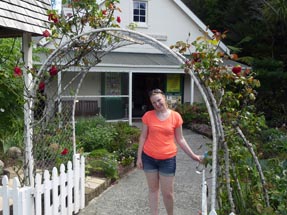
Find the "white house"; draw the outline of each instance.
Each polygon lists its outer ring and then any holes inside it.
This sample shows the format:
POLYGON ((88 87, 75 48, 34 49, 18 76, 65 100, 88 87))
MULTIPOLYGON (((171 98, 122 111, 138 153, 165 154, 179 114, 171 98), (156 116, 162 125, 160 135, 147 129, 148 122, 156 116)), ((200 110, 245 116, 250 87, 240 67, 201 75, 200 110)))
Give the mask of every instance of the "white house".
MULTIPOLYGON (((104 56, 101 63, 89 71, 80 89, 78 99, 80 101, 76 114, 81 115, 90 110, 85 110, 88 104, 97 111, 91 111, 90 115, 99 113, 109 120, 129 120, 131 123, 131 118, 141 117, 145 111, 151 108, 151 104, 149 102, 148 93, 151 89, 158 88, 162 89, 171 103, 191 103, 201 101, 201 97, 196 88, 193 88, 193 83, 189 75, 185 74, 179 62, 158 51, 155 47, 144 45, 132 45, 119 48, 104 56)), ((207 27, 181 0, 122 0, 119 5, 122 11, 114 14, 121 17, 121 28, 126 28, 131 23, 136 23, 136 27, 135 31, 140 32, 157 40, 168 47, 181 40, 185 41, 189 37, 191 42, 206 32, 207 27)), ((230 53, 228 49, 223 43, 220 43, 220 50, 230 53)), ((63 79, 63 84, 68 82, 72 76, 72 73, 70 78, 63 79)), ((208 30, 210 37, 214 34, 208 30)))

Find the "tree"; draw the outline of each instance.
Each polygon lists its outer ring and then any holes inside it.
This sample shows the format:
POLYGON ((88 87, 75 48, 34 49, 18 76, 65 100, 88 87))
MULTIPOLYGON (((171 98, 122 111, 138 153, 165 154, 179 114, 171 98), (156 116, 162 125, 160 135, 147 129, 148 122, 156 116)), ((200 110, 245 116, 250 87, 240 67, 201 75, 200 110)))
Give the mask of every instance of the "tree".
MULTIPOLYGON (((255 0, 237 0, 233 1, 229 0, 222 2, 209 0, 195 1, 185 0, 186 5, 202 19, 204 23, 208 25, 210 29, 215 29, 219 31, 223 31, 228 30, 228 36, 225 40, 225 43, 240 48, 240 56, 248 56, 259 59, 262 58, 271 58, 283 61, 287 65, 286 58, 287 50, 280 48, 286 46, 286 29, 287 25, 286 18, 286 0, 280 1, 275 0, 269 1, 255 0)), ((249 61, 248 63, 253 63, 249 61)))
POLYGON ((21 73, 13 72, 16 65, 21 66, 21 42, 19 38, 12 39, 0 39, 0 139, 2 139, 7 133, 11 132, 15 132, 14 128, 17 130, 22 128, 21 123, 23 120, 23 83, 21 77, 21 73))
POLYGON ((258 99, 255 104, 258 112, 263 112, 266 116, 268 125, 279 127, 286 124, 287 114, 287 104, 286 99, 287 93, 286 86, 287 80, 286 76, 287 60, 287 50, 281 47, 286 47, 287 28, 286 15, 286 0, 279 1, 277 0, 266 1, 260 0, 237 0, 233 1, 229 0, 222 2, 208 0, 196 1, 184 0, 188 7, 193 11, 212 29, 220 31, 228 31, 228 36, 223 40, 232 51, 240 55, 238 61, 250 65, 256 73, 258 78, 262 84, 258 91, 258 99))

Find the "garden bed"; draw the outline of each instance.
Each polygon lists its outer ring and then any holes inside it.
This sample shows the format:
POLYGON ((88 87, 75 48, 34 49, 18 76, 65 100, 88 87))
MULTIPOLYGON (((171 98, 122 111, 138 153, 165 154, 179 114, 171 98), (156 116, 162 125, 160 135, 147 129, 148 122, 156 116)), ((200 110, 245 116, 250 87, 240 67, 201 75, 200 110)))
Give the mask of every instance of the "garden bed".
POLYGON ((212 138, 212 131, 211 126, 205 124, 193 123, 187 123, 189 124, 185 124, 184 127, 191 130, 195 132, 203 135, 207 137, 212 138))

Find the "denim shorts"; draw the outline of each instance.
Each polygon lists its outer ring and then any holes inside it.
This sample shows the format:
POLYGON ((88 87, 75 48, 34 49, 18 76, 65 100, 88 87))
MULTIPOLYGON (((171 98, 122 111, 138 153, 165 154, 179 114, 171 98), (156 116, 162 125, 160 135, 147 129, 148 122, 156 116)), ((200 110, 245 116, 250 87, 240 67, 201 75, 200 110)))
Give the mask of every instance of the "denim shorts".
POLYGON ((143 170, 146 172, 159 172, 160 175, 167 176, 175 176, 176 166, 176 156, 173 157, 168 159, 161 160, 152 158, 143 152, 142 153, 143 170))

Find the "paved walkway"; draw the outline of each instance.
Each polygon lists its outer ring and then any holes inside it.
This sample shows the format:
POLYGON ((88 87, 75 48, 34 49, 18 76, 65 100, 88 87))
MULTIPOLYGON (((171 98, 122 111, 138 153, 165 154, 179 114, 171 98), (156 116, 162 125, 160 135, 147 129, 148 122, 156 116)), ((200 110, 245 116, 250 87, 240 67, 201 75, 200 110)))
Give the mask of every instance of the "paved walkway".
MULTIPOLYGON (((148 191, 145 176, 142 170, 137 170, 137 168, 121 179, 116 184, 111 186, 100 195, 91 201, 89 203, 86 208, 81 211, 78 215, 149 215, 148 196, 148 191)), ((197 162, 192 161, 180 148, 177 157, 177 168, 175 180, 175 215, 198 215, 201 208, 201 175, 196 173, 196 168, 197 162)), ((201 135, 193 133, 192 131, 184 129, 184 135, 186 139, 191 146, 194 152, 202 155, 206 149, 206 143, 210 143, 211 140, 201 135)), ((166 214, 163 203, 161 198, 159 210, 159 215, 164 215, 166 214)), ((208 174, 207 177, 211 177, 208 174)))

